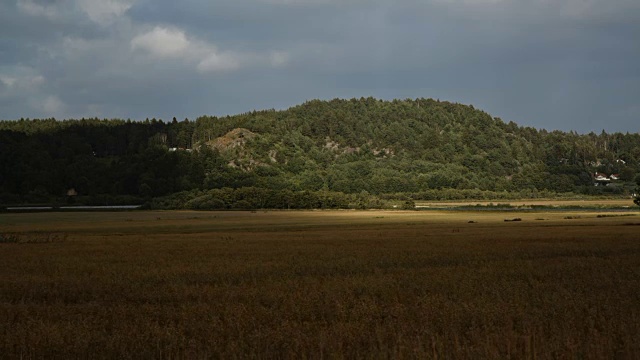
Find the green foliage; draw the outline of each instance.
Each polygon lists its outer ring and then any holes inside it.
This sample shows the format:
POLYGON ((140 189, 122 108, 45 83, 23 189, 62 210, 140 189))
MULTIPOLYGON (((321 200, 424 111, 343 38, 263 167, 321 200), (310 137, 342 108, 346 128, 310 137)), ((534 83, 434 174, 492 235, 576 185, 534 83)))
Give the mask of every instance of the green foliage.
MULTIPOLYGON (((77 201, 124 196, 148 200, 178 193, 194 194, 198 191, 251 188, 277 191, 349 194, 356 207, 370 207, 369 200, 362 200, 364 192, 369 197, 390 194, 426 194, 440 198, 465 198, 474 191, 499 194, 506 192, 536 196, 541 193, 629 194, 630 185, 640 169, 640 134, 579 134, 520 127, 512 122, 506 123, 470 106, 430 99, 384 101, 371 98, 309 102, 282 111, 253 111, 234 116, 218 117, 203 116, 195 120, 165 122, 154 119, 142 122, 90 119, 57 121, 53 119, 9 121, 0 121, 0 204, 21 203, 46 203, 66 201, 65 194, 70 188, 78 192, 77 201), (620 180, 612 187, 594 187, 594 173, 619 174, 620 180)), ((240 203, 201 200, 193 208, 247 208, 264 207, 250 199, 240 203)), ((324 206, 321 200, 310 198, 295 206, 307 208, 309 203, 324 206)))
POLYGON ((375 197, 368 194, 348 195, 340 192, 320 191, 298 191, 269 189, 254 187, 242 187, 237 189, 229 188, 213 189, 205 191, 199 191, 183 192, 164 197, 154 199, 147 203, 146 208, 155 209, 174 209, 213 210, 236 209, 242 210, 253 209, 314 209, 381 208, 386 204, 375 197))

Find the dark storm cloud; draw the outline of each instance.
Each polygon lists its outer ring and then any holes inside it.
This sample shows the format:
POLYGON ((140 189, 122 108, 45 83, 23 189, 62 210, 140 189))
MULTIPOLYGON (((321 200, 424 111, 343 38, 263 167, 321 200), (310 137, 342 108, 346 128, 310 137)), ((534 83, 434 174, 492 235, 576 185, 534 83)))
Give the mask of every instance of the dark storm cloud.
POLYGON ((21 0, 0 5, 0 118, 89 116, 135 118, 192 118, 205 114, 223 115, 264 108, 284 108, 314 98, 377 96, 384 99, 427 97, 469 103, 507 121, 540 128, 587 131, 640 131, 640 66, 640 8, 635 1, 566 0, 558 1, 460 0, 402 1, 320 0, 156 1, 146 0, 21 0))

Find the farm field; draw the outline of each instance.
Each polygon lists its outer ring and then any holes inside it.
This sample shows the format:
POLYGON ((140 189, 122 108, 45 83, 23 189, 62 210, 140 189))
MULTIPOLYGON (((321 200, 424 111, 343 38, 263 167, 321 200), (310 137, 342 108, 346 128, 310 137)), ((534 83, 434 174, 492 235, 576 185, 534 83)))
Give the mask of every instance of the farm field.
POLYGON ((423 358, 466 359, 491 358, 574 358, 597 359, 640 358, 640 212, 632 208, 626 212, 570 211, 288 211, 220 212, 166 211, 39 213, 0 214, 0 358, 137 358, 423 358))

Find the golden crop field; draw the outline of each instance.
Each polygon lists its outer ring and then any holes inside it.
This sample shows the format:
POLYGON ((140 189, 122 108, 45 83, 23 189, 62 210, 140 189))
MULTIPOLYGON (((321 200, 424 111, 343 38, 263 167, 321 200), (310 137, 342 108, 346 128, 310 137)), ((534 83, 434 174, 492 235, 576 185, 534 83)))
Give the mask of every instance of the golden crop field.
POLYGON ((145 212, 89 212, 0 214, 0 332, 0 358, 54 358, 129 359, 274 358, 559 359, 640 359, 640 212, 631 210, 624 212, 371 211, 145 212))

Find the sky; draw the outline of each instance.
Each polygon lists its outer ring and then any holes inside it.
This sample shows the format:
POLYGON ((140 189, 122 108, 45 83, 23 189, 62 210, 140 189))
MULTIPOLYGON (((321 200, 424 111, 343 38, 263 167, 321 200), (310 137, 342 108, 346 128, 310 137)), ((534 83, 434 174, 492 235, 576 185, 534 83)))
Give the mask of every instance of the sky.
POLYGON ((285 109, 313 99, 376 97, 382 99, 431 98, 469 104, 507 122, 549 130, 588 132, 640 132, 640 0, 181 0, 0 0, 0 119, 88 117, 134 119, 194 119, 202 115, 230 115, 261 109, 285 109))

